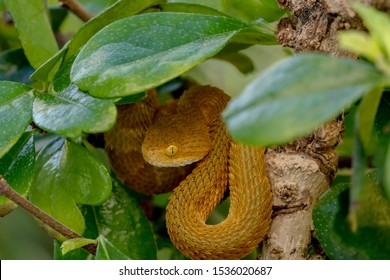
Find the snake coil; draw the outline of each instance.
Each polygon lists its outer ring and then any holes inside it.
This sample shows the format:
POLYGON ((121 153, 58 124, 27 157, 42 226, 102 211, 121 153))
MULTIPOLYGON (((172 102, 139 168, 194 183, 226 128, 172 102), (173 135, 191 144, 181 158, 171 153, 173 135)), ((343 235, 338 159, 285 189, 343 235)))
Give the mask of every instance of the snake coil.
POLYGON ((221 114, 230 97, 222 91, 212 86, 198 86, 186 91, 178 101, 158 107, 156 93, 150 90, 144 102, 121 106, 118 110, 118 118, 115 127, 105 135, 106 149, 113 168, 117 175, 125 184, 139 192, 150 194, 173 191, 166 208, 166 222, 169 235, 176 247, 185 255, 193 259, 238 259, 250 253, 264 237, 270 226, 272 210, 272 195, 266 172, 264 156, 264 148, 245 146, 231 140, 221 119, 221 114), (223 198, 228 187, 230 194, 230 208, 226 219, 217 225, 210 225, 206 223, 208 217, 223 198))

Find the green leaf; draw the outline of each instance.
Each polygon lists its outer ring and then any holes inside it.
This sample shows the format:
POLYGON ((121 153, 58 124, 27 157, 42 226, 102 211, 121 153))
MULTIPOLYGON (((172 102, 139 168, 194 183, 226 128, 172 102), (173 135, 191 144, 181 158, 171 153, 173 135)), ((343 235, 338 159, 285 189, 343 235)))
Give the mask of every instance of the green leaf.
POLYGON ((255 27, 249 28, 237 34, 231 41, 232 43, 252 45, 256 44, 261 45, 276 45, 277 41, 274 34, 275 30, 268 25, 263 23, 255 27))
MULTIPOLYGON (((274 27, 261 20, 254 25, 253 23, 249 29, 239 33, 231 39, 231 43, 246 44, 251 45, 255 44, 270 45, 274 45, 278 43, 275 37, 275 32, 274 27)), ((209 15, 229 17, 228 13, 221 12, 211 7, 214 7, 213 3, 216 3, 213 1, 203 4, 206 6, 194 4, 182 3, 178 2, 166 3, 161 5, 163 10, 167 12, 180 12, 198 14, 204 14, 209 15), (210 3, 210 7, 207 6, 210 3)), ((229 15, 233 17, 235 15, 229 15)))
POLYGON ((127 96, 122 98, 115 103, 120 105, 123 104, 128 104, 136 102, 143 100, 146 96, 146 92, 140 92, 140 93, 127 96))
POLYGON ((384 82, 384 76, 370 64, 351 60, 338 58, 317 54, 305 54, 286 59, 263 72, 246 87, 241 95, 231 101, 223 113, 223 118, 234 139, 245 143, 267 145, 282 144, 307 134, 338 115, 351 104, 367 93, 374 87, 380 87, 384 82))
POLYGON ((100 15, 96 16, 86 23, 74 36, 70 42, 68 47, 68 51, 66 55, 65 60, 77 53, 81 47, 85 45, 90 38, 94 35, 100 30, 111 23, 129 16, 137 14, 145 10, 150 7, 158 4, 164 1, 161 0, 122 0, 116 2, 105 10, 100 15))
POLYGON ((6 80, 18 82, 23 83, 29 83, 29 77, 33 70, 24 54, 23 49, 11 49, 0 53, 0 80, 6 80))
POLYGON ((332 188, 323 195, 313 210, 313 222, 316 229, 317 236, 327 255, 333 259, 343 259, 347 260, 354 259, 390 259, 390 244, 388 241, 390 238, 390 207, 386 200, 382 197, 378 186, 372 183, 369 188, 369 194, 363 202, 357 214, 359 227, 355 233, 350 228, 347 221, 348 211, 348 204, 349 198, 347 184, 342 184, 332 188))
POLYGON ((82 260, 91 259, 94 257, 93 256, 83 249, 77 249, 70 251, 65 254, 62 253, 61 245, 63 244, 56 240, 53 241, 54 245, 53 252, 54 250, 53 259, 56 260, 82 260))
POLYGON ((355 3, 351 6, 358 12, 358 14, 362 17, 364 25, 367 27, 372 37, 376 42, 379 47, 383 52, 386 58, 387 62, 390 62, 390 33, 388 32, 390 29, 390 16, 383 12, 381 12, 374 8, 365 6, 359 3, 355 3))
POLYGON ((348 50, 352 51, 370 60, 376 64, 378 68, 382 70, 386 74, 389 79, 390 75, 390 36, 387 31, 390 29, 390 16, 371 7, 367 7, 359 3, 355 3, 351 6, 356 10, 363 20, 363 22, 369 31, 369 35, 360 31, 346 31, 341 33, 339 37, 340 45, 348 50))
POLYGON ((64 241, 61 245, 61 253, 64 255, 71 251, 76 250, 74 249, 79 249, 87 245, 92 244, 96 244, 96 240, 92 239, 80 238, 72 238, 74 239, 69 239, 64 241))
POLYGON ((120 20, 111 24, 96 34, 84 47, 77 56, 71 72, 71 80, 83 90, 88 91, 91 95, 104 98, 117 97, 138 93, 162 84, 180 75, 201 62, 217 53, 235 34, 247 27, 245 24, 233 19, 222 17, 194 14, 178 13, 150 13, 120 20))
POLYGON ((280 8, 275 0, 249 0, 245 2, 245 5, 242 5, 242 0, 232 0, 228 1, 222 1, 223 5, 223 11, 229 15, 250 22, 256 22, 264 20, 271 22, 278 20, 285 12, 280 8))
MULTIPOLYGON (((34 137, 32 136, 32 132, 25 132, 22 136, 12 148, 4 157, 0 159, 0 173, 10 186, 20 194, 25 197, 29 190, 34 173, 35 159, 34 137)), ((0 218, 6 215, 18 207, 15 203, 0 195, 0 218)))
POLYGON ((36 162, 35 176, 30 191, 30 200, 42 209, 64 224, 80 234, 84 231, 85 225, 84 219, 77 205, 78 204, 98 205, 104 202, 108 197, 111 191, 111 179, 105 167, 83 147, 62 137, 54 137, 38 154, 36 162))
POLYGON ((97 14, 99 13, 108 6, 117 1, 115 0, 79 0, 82 5, 91 13, 93 14, 97 14))
POLYGON ((246 74, 247 74, 254 71, 255 67, 251 58, 246 55, 242 53, 236 53, 225 55, 218 55, 214 58, 217 58, 228 62, 234 65, 241 73, 246 74))
POLYGON ((228 0, 230 1, 222 0, 207 1, 203 0, 169 0, 168 3, 183 3, 201 5, 209 7, 235 18, 240 19, 246 22, 255 22, 261 20, 265 20, 271 22, 278 20, 285 12, 278 5, 275 0, 246 0, 244 5, 242 0, 228 0))
POLYGON ((185 3, 181 2, 183 1, 177 2, 168 1, 168 3, 162 3, 161 5, 162 11, 167 12, 180 12, 187 13, 202 14, 220 16, 227 16, 213 8, 206 6, 197 4, 185 3))
POLYGON ((114 126, 116 118, 116 108, 114 102, 110 100, 104 100, 92 97, 80 91, 77 86, 71 83, 69 77, 70 69, 73 61, 70 58, 61 68, 57 73, 54 79, 52 89, 49 93, 39 94, 34 101, 33 106, 33 118, 35 123, 41 128, 47 131, 66 136, 74 139, 81 136, 83 132, 88 133, 95 133, 107 131, 114 126))
POLYGON ((156 246, 154 236, 150 225, 138 203, 126 188, 113 178, 113 184, 112 195, 104 204, 94 207, 93 212, 93 216, 86 219, 95 221, 99 233, 112 243, 112 245, 120 249, 122 253, 133 259, 142 259, 140 260, 156 259, 156 246))
POLYGON ((38 80, 44 82, 51 81, 50 74, 57 70, 55 67, 58 61, 61 59, 67 60, 77 53, 82 46, 98 31, 107 25, 122 18, 139 13, 151 6, 155 5, 161 2, 161 0, 120 0, 122 1, 117 1, 100 14, 94 17, 82 26, 67 44, 59 51, 38 69, 33 74, 31 77, 32 80, 38 80))
POLYGON ((371 140, 374 124, 375 118, 380 101, 382 96, 383 88, 381 87, 376 87, 371 90, 362 100, 358 110, 359 118, 359 135, 363 145, 365 151, 368 151, 372 142, 371 140))
POLYGON ((383 178, 384 184, 384 190, 388 200, 389 200, 390 203, 390 141, 389 144, 387 148, 387 151, 385 159, 384 168, 384 180, 383 178))
POLYGON ((338 39, 341 47, 348 50, 353 52, 374 62, 378 60, 381 55, 382 55, 380 47, 378 45, 371 36, 370 36, 365 32, 354 30, 349 30, 347 31, 343 31, 338 33, 338 39))
POLYGON ((130 258, 124 254, 107 239, 102 235, 98 237, 98 245, 96 253, 95 260, 130 260, 130 258))
MULTIPOLYGON (((251 45, 255 44, 268 45, 274 45, 278 43, 275 37, 275 31, 273 26, 256 17, 259 21, 255 24, 250 25, 251 27, 249 29, 239 33, 231 39, 231 43, 246 44, 251 45)), ((219 8, 219 12, 217 9, 222 5, 217 4, 216 1, 210 1, 201 5, 177 2, 172 2, 166 3, 161 5, 163 10, 167 12, 180 12, 221 16, 237 18, 243 20, 244 22, 249 20, 244 19, 239 16, 236 17, 234 14, 230 14, 222 8, 219 8)))
MULTIPOLYGON (((386 194, 390 194, 390 188, 389 171, 390 165, 388 157, 389 157, 390 135, 390 98, 389 91, 385 91, 382 96, 377 112, 374 125, 375 130, 378 141, 377 150, 375 151, 374 160, 373 162, 376 168, 380 184, 384 185, 384 190, 386 194)), ((389 202, 390 200, 390 196, 387 195, 389 202)))
MULTIPOLYGON (((23 134, 21 138, 18 141, 12 148, 4 157, 0 159, 0 175, 5 178, 8 184, 22 196, 26 196, 30 186, 34 174, 35 160, 35 152, 33 132, 31 131, 23 134)), ((0 196, 0 204, 5 202, 9 200, 0 196)))
POLYGON ((1 129, 0 138, 0 159, 5 155, 18 140, 21 136, 31 121, 33 97, 31 88, 23 84, 17 83, 16 82, 0 81, 0 125, 1 129))
POLYGON ((9 12, 10 12, 18 30, 20 41, 27 57, 33 67, 37 68, 59 50, 53 33, 51 29, 45 2, 41 0, 20 0, 16 1, 12 0, 5 0, 5 3, 9 12))
POLYGON ((66 54, 68 43, 67 44, 49 59, 38 68, 30 77, 31 80, 36 81, 46 82, 47 81, 51 81, 55 73, 58 69, 61 62, 65 54, 66 54))
POLYGON ((355 116, 354 129, 354 141, 352 157, 352 175, 350 193, 350 205, 349 214, 351 229, 354 231, 356 231, 358 224, 356 213, 360 206, 361 201, 366 197, 368 185, 368 180, 366 172, 367 163, 367 159, 365 151, 363 145, 362 140, 359 133, 362 128, 360 128, 360 114, 356 112, 355 116))

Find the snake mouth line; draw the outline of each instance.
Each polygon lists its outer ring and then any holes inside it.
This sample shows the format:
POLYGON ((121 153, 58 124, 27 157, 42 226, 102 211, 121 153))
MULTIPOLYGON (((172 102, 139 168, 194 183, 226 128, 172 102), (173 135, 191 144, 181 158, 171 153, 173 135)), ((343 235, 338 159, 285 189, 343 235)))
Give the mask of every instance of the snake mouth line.
POLYGON ((201 159, 196 158, 192 158, 184 159, 182 158, 174 161, 166 162, 158 162, 151 159, 144 155, 144 158, 146 162, 154 166, 159 167, 180 167, 192 164, 193 163, 200 161, 201 159))
POLYGON ((153 154, 150 155, 148 152, 142 151, 142 154, 145 161, 151 165, 158 167, 180 167, 192 164, 193 163, 197 162, 203 159, 203 156, 202 158, 191 156, 174 158, 170 158, 163 156, 158 157, 153 154))

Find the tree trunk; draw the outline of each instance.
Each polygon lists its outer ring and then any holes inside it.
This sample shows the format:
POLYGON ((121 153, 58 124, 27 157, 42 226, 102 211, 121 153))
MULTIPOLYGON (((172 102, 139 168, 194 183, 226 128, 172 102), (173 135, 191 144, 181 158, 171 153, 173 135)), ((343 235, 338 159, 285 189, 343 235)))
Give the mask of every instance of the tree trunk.
MULTIPOLYGON (((262 245, 262 251, 258 258, 263 259, 322 259, 326 257, 315 239, 315 231, 312 221, 312 210, 321 194, 331 186, 337 168, 338 158, 334 148, 342 142, 343 126, 343 117, 339 118, 328 123, 310 135, 281 147, 272 148, 267 150, 267 160, 268 174, 272 185, 274 205, 273 221, 269 232, 262 245)), ((296 53, 309 52, 324 52, 330 55, 357 58, 355 55, 340 49, 337 42, 337 31, 342 30, 354 29, 365 30, 361 20, 349 5, 357 0, 278 0, 279 5, 291 12, 291 16, 282 19, 279 23, 276 37, 283 46, 292 48, 296 53)), ((390 0, 361 0, 362 3, 390 12, 390 0)))

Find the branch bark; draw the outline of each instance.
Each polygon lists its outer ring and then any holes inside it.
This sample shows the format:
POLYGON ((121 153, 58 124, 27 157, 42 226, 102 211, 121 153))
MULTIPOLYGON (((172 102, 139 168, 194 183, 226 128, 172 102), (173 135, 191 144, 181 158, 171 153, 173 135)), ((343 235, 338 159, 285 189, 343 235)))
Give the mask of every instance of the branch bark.
POLYGON ((266 158, 269 178, 272 186, 274 206, 273 219, 270 230, 263 244, 263 251, 260 259, 295 259, 324 258, 321 254, 309 255, 309 247, 313 242, 312 236, 314 229, 312 222, 312 211, 320 195, 329 188, 337 168, 337 155, 333 148, 342 140, 343 124, 342 119, 338 119, 326 124, 313 134, 282 147, 268 149, 266 158))
POLYGON ((62 5, 71 11, 83 21, 86 22, 90 20, 93 16, 93 15, 88 12, 77 0, 60 0, 58 1, 62 3, 62 5))
MULTIPOLYGON (((270 230, 263 244, 262 252, 258 259, 320 259, 325 257, 322 252, 309 253, 310 245, 315 243, 314 227, 312 221, 312 211, 321 194, 330 188, 337 169, 338 158, 334 148, 342 141, 343 127, 343 119, 339 118, 326 124, 312 134, 281 147, 268 149, 266 158, 269 178, 272 186, 274 203, 273 219, 270 230)), ((283 46, 293 48, 296 53, 318 51, 340 56, 354 57, 355 56, 338 48, 337 39, 337 33, 339 29, 363 28, 358 19, 346 19, 328 11, 327 0, 278 0, 280 6, 291 11, 291 16, 283 19, 278 23, 277 38, 283 46)))
MULTIPOLYGON (((269 178, 272 186, 274 203, 273 221, 269 232, 262 246, 262 252, 258 259, 316 259, 325 257, 322 251, 312 254, 308 253, 310 245, 317 243, 315 239, 315 230, 312 223, 312 211, 320 195, 331 186, 337 167, 338 158, 334 148, 342 142, 343 130, 343 119, 339 118, 328 123, 312 134, 282 147, 268 149, 266 158, 269 178)), ((331 55, 357 58, 355 55, 340 49, 337 42, 337 31, 345 29, 365 30, 361 20, 349 5, 356 0, 277 0, 281 7, 291 11, 291 16, 282 19, 278 24, 277 37, 282 46, 293 48, 295 52, 324 52, 331 55)), ((390 2, 381 0, 360 0, 364 3, 389 12, 390 8, 390 2)))

